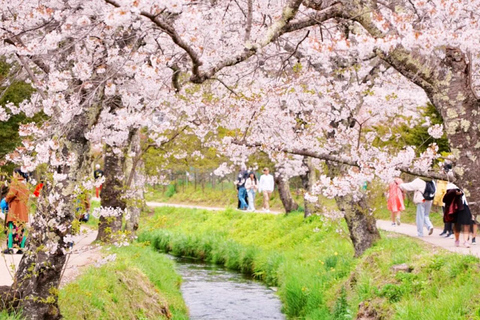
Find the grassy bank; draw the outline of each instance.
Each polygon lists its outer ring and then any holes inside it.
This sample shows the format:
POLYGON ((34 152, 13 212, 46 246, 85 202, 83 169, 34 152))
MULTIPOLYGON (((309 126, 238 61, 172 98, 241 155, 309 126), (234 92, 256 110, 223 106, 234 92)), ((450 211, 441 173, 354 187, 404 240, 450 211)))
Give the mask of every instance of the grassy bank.
MULTIPOLYGON (((203 189, 199 187, 196 188, 192 185, 185 186, 181 185, 179 186, 171 185, 167 186, 149 187, 147 192, 145 195, 147 201, 152 201, 187 204, 220 207, 229 207, 236 208, 238 203, 237 192, 232 182, 230 183, 222 189, 213 189, 209 187, 203 189)), ((276 191, 275 189, 270 200, 270 207, 275 210, 283 210, 283 206, 279 197, 277 189, 276 191)), ((255 204, 256 208, 261 208, 263 199, 262 195, 257 192, 255 199, 255 204)), ((293 194, 292 196, 299 205, 303 205, 303 199, 301 195, 293 194)))
POLYGON ((59 299, 60 308, 65 319, 188 319, 186 307, 181 296, 179 288, 181 281, 180 276, 175 273, 173 262, 169 259, 155 252, 151 248, 139 245, 132 245, 128 247, 111 249, 108 254, 116 254, 116 260, 99 267, 90 267, 75 281, 70 283, 60 290, 59 299))
POLYGON ((480 294, 479 260, 473 257, 454 254, 435 249, 415 239, 384 234, 381 240, 359 259, 354 259, 352 247, 343 221, 333 222, 317 216, 304 220, 301 214, 295 214, 287 217, 281 216, 243 213, 233 210, 217 213, 191 209, 167 208, 156 208, 156 214, 143 223, 139 240, 148 241, 158 250, 168 251, 175 255, 194 257, 222 264, 229 268, 241 271, 277 287, 285 312, 289 318, 312 319, 352 319, 359 313, 385 319, 480 319, 479 298, 480 294), (413 271, 393 273, 391 266, 406 263, 413 271))

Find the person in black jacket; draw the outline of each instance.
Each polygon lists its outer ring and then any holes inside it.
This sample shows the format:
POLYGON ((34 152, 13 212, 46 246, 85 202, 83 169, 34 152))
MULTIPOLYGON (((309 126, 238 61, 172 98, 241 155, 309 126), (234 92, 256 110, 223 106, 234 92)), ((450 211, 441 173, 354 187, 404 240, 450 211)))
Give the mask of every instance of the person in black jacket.
POLYGON ((463 231, 464 246, 468 248, 470 245, 468 238, 470 227, 473 222, 471 213, 465 196, 462 190, 452 183, 448 183, 447 187, 447 191, 443 198, 444 206, 444 221, 453 223, 453 229, 455 236, 455 246, 459 247, 459 237, 461 232, 463 231))

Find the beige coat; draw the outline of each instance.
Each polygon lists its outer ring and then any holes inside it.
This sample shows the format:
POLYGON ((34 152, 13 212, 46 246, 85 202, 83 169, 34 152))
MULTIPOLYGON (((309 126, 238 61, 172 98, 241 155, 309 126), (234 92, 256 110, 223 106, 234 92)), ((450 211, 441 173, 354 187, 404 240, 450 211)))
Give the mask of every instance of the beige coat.
POLYGON ((9 205, 9 210, 7 215, 6 222, 13 222, 14 224, 18 224, 18 222, 28 223, 28 206, 27 206, 29 195, 29 191, 27 187, 23 182, 24 181, 23 177, 18 179, 13 179, 11 184, 10 189, 6 197, 6 201, 9 205))

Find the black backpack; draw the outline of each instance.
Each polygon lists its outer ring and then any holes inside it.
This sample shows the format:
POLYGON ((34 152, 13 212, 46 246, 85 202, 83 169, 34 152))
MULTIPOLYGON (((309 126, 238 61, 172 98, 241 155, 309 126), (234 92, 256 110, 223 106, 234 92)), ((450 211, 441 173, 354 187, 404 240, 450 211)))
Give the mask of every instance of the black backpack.
POLYGON ((428 181, 427 180, 425 189, 423 193, 423 196, 425 200, 433 200, 436 192, 436 187, 434 182, 432 181, 428 181))

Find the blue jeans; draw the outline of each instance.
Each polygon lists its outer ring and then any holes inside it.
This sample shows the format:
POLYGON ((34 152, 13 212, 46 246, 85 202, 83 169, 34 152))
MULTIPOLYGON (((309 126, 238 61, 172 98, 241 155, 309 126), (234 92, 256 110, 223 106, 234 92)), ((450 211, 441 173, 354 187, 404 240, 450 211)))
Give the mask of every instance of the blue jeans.
POLYGON ((423 235, 423 230, 424 224, 427 228, 427 230, 429 230, 434 227, 433 226, 429 218, 429 215, 432 204, 432 201, 427 201, 417 204, 416 220, 417 230, 418 236, 422 237, 423 235))
POLYGON ((240 209, 245 209, 247 208, 247 204, 245 200, 246 188, 244 187, 240 187, 238 191, 238 196, 240 203, 240 209))
POLYGON ((248 199, 248 204, 249 202, 248 209, 254 211, 255 209, 254 203, 255 199, 255 191, 251 189, 247 191, 248 199))

